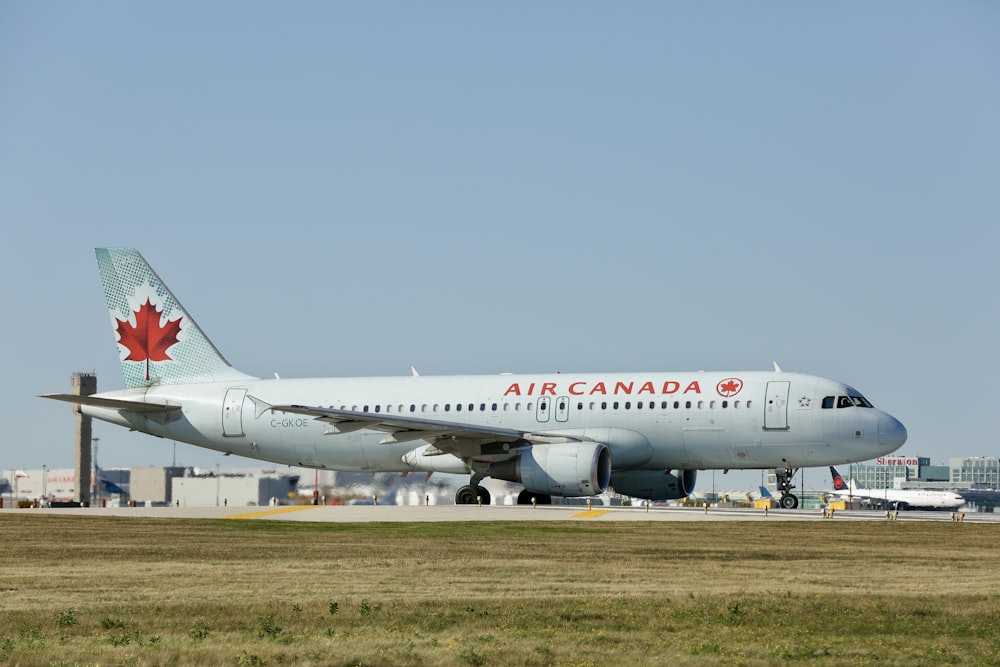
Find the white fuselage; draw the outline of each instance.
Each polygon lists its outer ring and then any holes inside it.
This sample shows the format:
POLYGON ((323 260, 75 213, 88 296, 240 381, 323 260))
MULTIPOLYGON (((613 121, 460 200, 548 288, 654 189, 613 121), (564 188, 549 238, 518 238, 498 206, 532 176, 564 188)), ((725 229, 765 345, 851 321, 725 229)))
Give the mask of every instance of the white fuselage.
POLYGON ((102 393, 97 396, 182 406, 172 417, 148 416, 91 405, 80 406, 85 414, 151 434, 225 452, 280 463, 349 471, 422 471, 469 472, 467 462, 451 454, 423 456, 428 443, 418 439, 395 441, 383 432, 366 428, 344 433, 309 415, 271 411, 271 405, 319 406, 370 414, 402 415, 443 422, 509 428, 537 433, 581 436, 608 444, 613 469, 732 469, 831 465, 868 459, 893 452, 906 440, 905 428, 889 414, 872 407, 825 408, 823 398, 853 393, 845 384, 819 377, 783 372, 616 373, 465 376, 426 376, 308 379, 251 379, 218 383, 178 384, 102 393))
POLYGON ((934 509, 957 509, 966 502, 959 494, 949 491, 918 489, 870 489, 858 488, 854 483, 849 482, 850 491, 837 491, 837 495, 841 497, 851 497, 865 500, 891 508, 934 509))

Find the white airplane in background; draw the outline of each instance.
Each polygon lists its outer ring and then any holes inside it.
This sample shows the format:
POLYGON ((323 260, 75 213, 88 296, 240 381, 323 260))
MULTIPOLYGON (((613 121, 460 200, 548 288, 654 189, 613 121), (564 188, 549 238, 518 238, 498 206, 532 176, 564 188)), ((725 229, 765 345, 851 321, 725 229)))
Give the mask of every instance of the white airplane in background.
POLYGON ((896 418, 872 406, 856 389, 835 380, 775 370, 771 372, 658 372, 512 375, 371 377, 307 379, 259 379, 236 370, 223 357, 137 251, 129 248, 98 248, 96 254, 127 389, 86 396, 51 394, 45 397, 75 403, 83 414, 134 430, 223 452, 282 464, 344 471, 469 473, 471 482, 457 491, 456 504, 490 503, 490 493, 481 483, 487 476, 524 485, 518 503, 551 502, 551 496, 592 496, 612 486, 617 493, 656 501, 684 498, 693 490, 698 469, 776 469, 783 508, 797 507, 791 480, 796 468, 860 461, 891 453, 904 444, 907 430, 896 418))
POLYGON ((843 498, 853 497, 891 509, 905 510, 910 509, 942 509, 947 510, 960 508, 965 502, 964 498, 957 493, 951 491, 914 489, 867 489, 860 487, 853 479, 846 482, 837 469, 831 465, 830 470, 833 479, 834 495, 843 498))

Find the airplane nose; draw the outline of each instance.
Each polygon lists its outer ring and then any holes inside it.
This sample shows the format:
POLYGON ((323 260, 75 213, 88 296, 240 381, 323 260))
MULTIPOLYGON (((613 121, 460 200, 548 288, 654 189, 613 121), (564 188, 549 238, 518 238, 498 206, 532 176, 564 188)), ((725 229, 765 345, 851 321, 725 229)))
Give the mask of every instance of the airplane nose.
POLYGON ((885 445, 892 448, 887 451, 894 451, 900 448, 905 442, 907 438, 907 431, 900 421, 889 415, 884 415, 879 419, 878 428, 878 440, 881 445, 885 445))

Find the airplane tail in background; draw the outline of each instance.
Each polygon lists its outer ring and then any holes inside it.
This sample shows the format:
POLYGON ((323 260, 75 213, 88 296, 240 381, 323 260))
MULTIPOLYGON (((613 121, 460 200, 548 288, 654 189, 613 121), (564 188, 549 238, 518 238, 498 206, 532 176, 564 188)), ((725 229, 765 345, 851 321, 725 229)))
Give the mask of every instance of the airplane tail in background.
POLYGON ((830 466, 830 470, 832 477, 834 490, 837 491, 853 490, 854 486, 853 481, 845 481, 839 472, 834 466, 830 466))
POLYGON ((124 381, 127 388, 145 387, 156 384, 187 384, 252 378, 235 369, 227 362, 137 250, 129 248, 96 248, 96 255, 121 362, 124 381))

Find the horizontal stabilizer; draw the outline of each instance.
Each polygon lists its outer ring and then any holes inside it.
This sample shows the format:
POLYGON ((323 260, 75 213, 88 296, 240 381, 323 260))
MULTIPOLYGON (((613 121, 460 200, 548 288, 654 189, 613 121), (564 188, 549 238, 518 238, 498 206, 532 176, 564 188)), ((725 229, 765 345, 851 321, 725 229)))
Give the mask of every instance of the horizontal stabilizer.
POLYGON ((181 406, 177 405, 158 404, 135 401, 68 394, 46 394, 41 397, 64 401, 80 405, 85 405, 143 414, 163 414, 181 410, 181 406))

